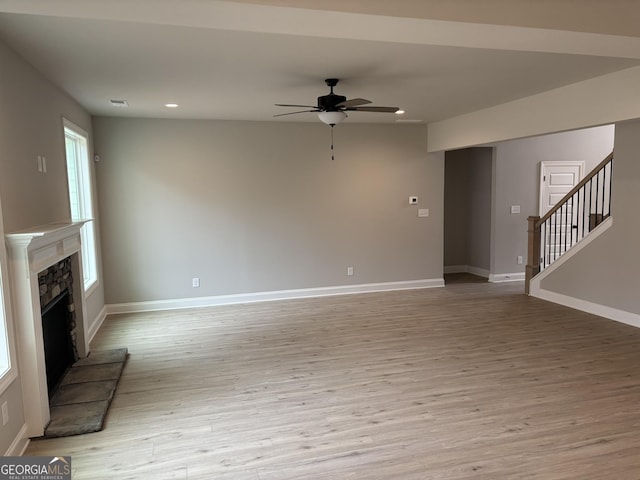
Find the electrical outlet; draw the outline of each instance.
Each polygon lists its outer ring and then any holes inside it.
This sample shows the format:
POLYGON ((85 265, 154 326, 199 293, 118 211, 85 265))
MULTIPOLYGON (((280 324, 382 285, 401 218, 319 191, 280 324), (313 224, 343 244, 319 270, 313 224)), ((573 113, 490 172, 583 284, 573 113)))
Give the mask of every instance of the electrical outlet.
POLYGON ((518 265, 522 265, 523 263, 523 256, 517 256, 517 263, 518 265))
POLYGON ((349 276, 353 276, 354 274, 354 270, 352 266, 348 266, 350 267, 347 267, 347 275, 349 276))
POLYGON ((410 196, 409 199, 409 205, 414 205, 418 204, 418 197, 416 196, 410 196))
POLYGON ((200 279, 198 277, 194 277, 193 279, 192 277, 192 287, 195 288, 199 288, 200 286, 200 279))
POLYGON ((1 408, 2 416, 2 426, 6 425, 9 421, 9 418, 8 405, 6 401, 2 404, 1 408))

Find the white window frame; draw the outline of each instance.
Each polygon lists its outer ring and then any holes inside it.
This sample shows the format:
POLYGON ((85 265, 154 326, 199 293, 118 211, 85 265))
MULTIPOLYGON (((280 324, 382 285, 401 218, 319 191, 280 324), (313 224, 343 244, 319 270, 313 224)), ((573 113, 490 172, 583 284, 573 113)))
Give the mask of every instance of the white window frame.
POLYGON ((80 229, 82 262, 85 294, 89 295, 98 285, 99 278, 95 219, 95 207, 92 168, 89 153, 89 137, 86 131, 63 117, 65 152, 67 167, 67 178, 71 221, 87 221, 80 229), (73 141, 74 150, 73 154, 69 155, 69 140, 73 141), (72 192, 76 192, 77 199, 72 198, 72 192))
POLYGON ((6 391, 10 385, 17 377, 17 370, 15 356, 14 337, 10 299, 10 294, 8 280, 8 270, 2 214, 0 204, 0 394, 6 391))

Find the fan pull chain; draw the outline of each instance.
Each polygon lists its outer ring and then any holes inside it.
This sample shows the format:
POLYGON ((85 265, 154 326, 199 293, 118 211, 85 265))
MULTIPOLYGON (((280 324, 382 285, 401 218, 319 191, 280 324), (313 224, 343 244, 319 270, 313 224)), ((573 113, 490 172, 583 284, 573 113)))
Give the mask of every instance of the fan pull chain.
POLYGON ((331 156, 332 162, 334 159, 334 141, 333 132, 334 124, 332 124, 330 125, 331 129, 331 156))

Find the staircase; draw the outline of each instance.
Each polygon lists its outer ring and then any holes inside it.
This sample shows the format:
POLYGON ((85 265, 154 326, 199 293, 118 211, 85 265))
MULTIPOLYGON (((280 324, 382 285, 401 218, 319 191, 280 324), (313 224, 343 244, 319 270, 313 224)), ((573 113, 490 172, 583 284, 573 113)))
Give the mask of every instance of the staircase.
POLYGON ((558 259, 584 238, 600 224, 611 215, 611 199, 613 156, 613 151, 553 207, 543 217, 535 216, 528 217, 528 258, 525 277, 525 290, 528 295, 531 279, 558 259))

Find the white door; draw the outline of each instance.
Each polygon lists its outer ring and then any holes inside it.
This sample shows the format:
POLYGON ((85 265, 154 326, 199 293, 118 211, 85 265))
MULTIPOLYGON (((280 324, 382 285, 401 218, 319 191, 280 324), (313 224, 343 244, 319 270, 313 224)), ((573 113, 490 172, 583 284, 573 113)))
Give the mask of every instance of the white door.
POLYGON ((540 195, 540 216, 544 215, 554 206, 583 178, 585 165, 584 162, 541 162, 540 195))
MULTIPOLYGON (((584 162, 541 162, 540 191, 540 216, 542 217, 579 183, 583 177, 585 167, 584 162)), ((545 225, 544 232, 540 232, 544 235, 545 255, 544 265, 550 263, 579 240, 574 225, 578 225, 578 220, 575 216, 578 211, 573 211, 572 205, 568 204, 557 211, 545 225)))

